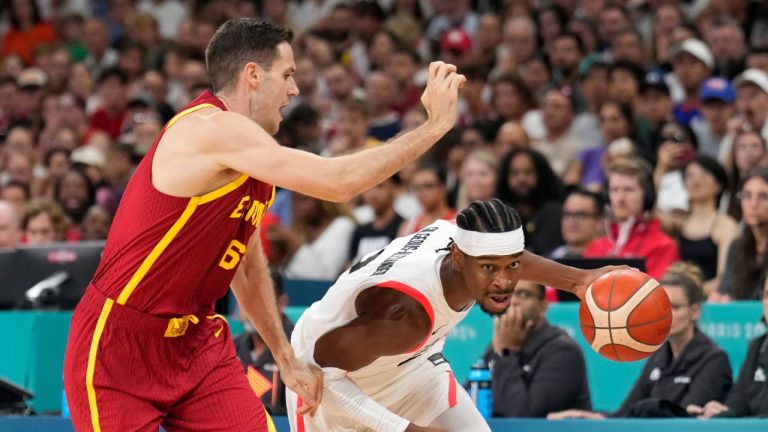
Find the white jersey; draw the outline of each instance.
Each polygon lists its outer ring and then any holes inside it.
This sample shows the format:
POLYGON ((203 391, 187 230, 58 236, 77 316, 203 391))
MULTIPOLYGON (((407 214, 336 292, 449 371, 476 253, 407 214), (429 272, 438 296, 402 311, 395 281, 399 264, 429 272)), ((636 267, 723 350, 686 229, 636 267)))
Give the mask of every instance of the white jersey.
POLYGON ((440 264, 449 252, 446 248, 455 232, 456 226, 451 222, 440 220, 412 235, 396 239, 383 249, 369 254, 343 274, 322 299, 308 308, 299 320, 292 334, 291 341, 298 358, 315 365, 314 355, 315 342, 324 334, 347 323, 357 317, 355 298, 364 290, 375 286, 399 290, 420 302, 432 319, 432 328, 428 337, 410 352, 397 355, 380 357, 369 365, 347 375, 369 396, 379 395, 376 400, 386 406, 403 396, 396 391, 387 390, 387 386, 403 379, 409 380, 408 374, 415 371, 426 362, 446 362, 440 354, 447 334, 468 314, 471 305, 459 312, 453 310, 446 302, 440 277, 440 264))

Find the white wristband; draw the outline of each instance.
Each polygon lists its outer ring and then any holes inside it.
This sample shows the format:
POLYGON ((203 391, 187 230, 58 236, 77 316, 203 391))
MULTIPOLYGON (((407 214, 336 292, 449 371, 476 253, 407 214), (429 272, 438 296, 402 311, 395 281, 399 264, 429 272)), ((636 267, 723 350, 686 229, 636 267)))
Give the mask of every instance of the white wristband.
POLYGON ((409 421, 393 413, 369 397, 354 383, 346 375, 346 371, 336 368, 327 367, 323 368, 324 376, 324 384, 322 406, 341 415, 352 419, 375 431, 386 432, 402 432, 410 425, 409 421))

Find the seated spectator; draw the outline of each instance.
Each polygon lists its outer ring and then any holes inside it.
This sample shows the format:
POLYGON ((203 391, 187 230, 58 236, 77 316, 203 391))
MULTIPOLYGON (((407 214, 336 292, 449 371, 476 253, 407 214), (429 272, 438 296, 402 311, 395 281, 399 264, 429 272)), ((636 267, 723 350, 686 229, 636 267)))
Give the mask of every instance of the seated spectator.
POLYGON ((696 155, 697 142, 689 127, 673 122, 664 125, 661 130, 661 144, 658 150, 657 162, 653 176, 657 194, 656 209, 663 214, 683 214, 689 210, 689 202, 683 178, 683 167, 696 155))
POLYGON ((10 181, 0 188, 0 200, 7 201, 15 207, 17 215, 20 215, 24 213, 27 204, 30 198, 31 194, 30 188, 26 184, 15 181, 10 181))
POLYGON ((0 250, 14 250, 21 240, 21 236, 19 216, 14 205, 8 201, 0 200, 0 250))
POLYGON ((496 195, 500 199, 517 210, 522 220, 525 233, 526 248, 538 254, 546 255, 563 243, 560 227, 562 210, 561 199, 561 183, 545 157, 537 151, 528 149, 515 149, 506 156, 501 163, 496 195))
POLYGON ((493 341, 484 354, 484 359, 492 371, 493 415, 501 417, 544 417, 551 412, 568 409, 580 409, 589 410, 591 406, 584 356, 579 347, 565 331, 549 324, 545 317, 548 303, 544 297, 544 286, 527 281, 519 281, 514 290, 511 301, 512 305, 505 314, 494 321, 493 341))
POLYGON ((401 225, 398 236, 403 236, 415 233, 439 219, 451 220, 455 218, 457 212, 447 204, 447 196, 446 171, 436 165, 426 165, 417 169, 414 173, 410 183, 410 187, 417 199, 423 211, 414 218, 410 219, 401 225))
POLYGON ((391 242, 397 235, 398 230, 404 220, 395 210, 394 205, 400 182, 399 176, 396 174, 362 194, 363 203, 373 209, 373 220, 368 223, 356 226, 353 233, 349 250, 349 262, 355 263, 371 252, 381 249, 391 242))
POLYGON ((550 259, 571 258, 581 257, 585 249, 591 242, 602 234, 604 225, 604 213, 605 201, 601 194, 578 188, 570 192, 564 201, 561 222, 561 230, 565 244, 554 250, 550 255, 550 259))
POLYGON ((456 207, 459 210, 465 208, 471 203, 477 200, 485 200, 493 198, 495 195, 499 166, 499 160, 497 156, 489 150, 481 149, 472 152, 465 157, 461 166, 456 207))
POLYGON ((689 198, 690 211, 685 215, 679 225, 673 228, 674 232, 678 232, 678 243, 682 260, 696 264, 702 269, 705 279, 704 290, 707 295, 717 289, 724 270, 728 251, 733 240, 738 234, 738 225, 731 217, 718 211, 718 203, 728 183, 724 168, 714 159, 703 155, 697 157, 687 164, 683 171, 686 190, 689 198))
MULTIPOLYGON (((768 417, 768 387, 766 383, 766 373, 768 373, 768 333, 757 337, 750 342, 747 354, 741 366, 737 380, 729 392, 724 404, 717 400, 710 401, 703 406, 688 406, 688 412, 701 418, 720 417, 768 417)), ((763 311, 763 321, 768 325, 768 278, 763 285, 762 295, 763 311)))
POLYGON ((267 234, 273 249, 282 250, 279 254, 285 257, 284 268, 285 276, 297 279, 332 280, 342 272, 349 256, 349 246, 355 226, 355 222, 351 209, 345 204, 328 202, 293 192, 292 197, 292 227, 277 225, 271 228, 267 234))
MULTIPOLYGON (((285 399, 285 385, 279 377, 279 372, 274 357, 254 326, 244 317, 241 321, 245 329, 243 333, 234 338, 236 354, 251 382, 260 383, 262 386, 253 386, 255 392, 261 387, 257 393, 265 407, 272 415, 286 415, 287 411, 285 399)), ((281 278, 278 273, 272 273, 274 292, 283 328, 289 340, 293 329, 293 324, 284 313, 285 308, 288 304, 288 297, 283 290, 281 278)))
POLYGON ((768 207, 768 168, 758 167, 749 172, 746 176, 740 192, 737 196, 741 204, 744 225, 741 234, 732 243, 729 250, 724 273, 718 290, 710 296, 710 300, 725 302, 733 300, 754 300, 760 298, 762 286, 761 282, 766 274, 766 265, 768 261, 768 207))
MULTIPOLYGON (((726 353, 698 329, 697 325, 701 312, 701 304, 704 299, 702 287, 703 279, 700 269, 693 265, 685 263, 678 263, 671 266, 660 282, 669 297, 672 307, 672 322, 669 337, 659 349, 649 357, 632 389, 618 410, 610 417, 654 417, 687 416, 685 409, 690 406, 699 406, 705 401, 724 399, 732 383, 731 369, 726 353)), ((551 414, 549 419, 580 418, 605 419, 605 414, 573 410, 551 414)))
POLYGON ((553 89, 546 92, 543 99, 541 110, 546 133, 542 138, 533 142, 532 148, 543 154, 559 178, 564 174, 568 165, 588 143, 584 142, 582 138, 575 133, 572 127, 574 118, 577 112, 576 101, 573 91, 569 86, 559 89, 553 89))
POLYGON ((30 201, 21 219, 21 226, 24 233, 26 244, 31 245, 45 244, 65 241, 70 222, 67 216, 61 207, 54 201, 44 198, 40 198, 30 201))
POLYGON ((73 228, 78 229, 83 220, 88 209, 94 204, 95 190, 93 185, 88 177, 83 170, 74 169, 70 169, 54 187, 54 198, 65 212, 73 224, 73 228))
POLYGON ((730 175, 729 184, 728 204, 727 206, 728 214, 738 221, 742 220, 741 203, 736 197, 739 187, 743 182, 747 173, 752 169, 759 165, 760 161, 768 154, 768 147, 764 138, 757 131, 748 130, 740 132, 736 135, 731 149, 730 162, 727 166, 730 175))
POLYGON ((113 141, 120 136, 122 132, 127 113, 127 88, 129 83, 127 75, 121 69, 115 68, 111 68, 103 71, 98 80, 98 91, 100 98, 100 107, 91 115, 90 124, 93 129, 102 131, 108 134, 113 141))
POLYGON ((86 212, 81 225, 81 240, 106 240, 112 221, 112 216, 109 211, 102 206, 97 204, 90 207, 86 212))
POLYGON ((584 252, 584 257, 632 257, 645 259, 647 273, 658 280, 665 273, 668 266, 679 259, 679 251, 676 242, 662 231, 660 221, 651 215, 655 196, 651 171, 644 161, 635 158, 615 161, 608 167, 608 193, 612 218, 606 236, 593 240, 584 252))

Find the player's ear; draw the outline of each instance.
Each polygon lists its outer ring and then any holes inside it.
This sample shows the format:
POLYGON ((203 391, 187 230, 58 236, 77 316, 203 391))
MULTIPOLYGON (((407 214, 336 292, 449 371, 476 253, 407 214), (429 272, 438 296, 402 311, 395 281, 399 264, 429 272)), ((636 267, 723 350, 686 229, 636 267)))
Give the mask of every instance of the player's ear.
POLYGON ((249 86, 255 89, 258 89, 261 83, 261 76, 263 69, 255 62, 247 62, 243 68, 244 75, 244 79, 248 82, 249 86))
POLYGON ((457 247, 455 243, 450 244, 451 254, 451 260, 452 266, 454 270, 461 271, 464 266, 464 262, 465 258, 463 252, 457 247))

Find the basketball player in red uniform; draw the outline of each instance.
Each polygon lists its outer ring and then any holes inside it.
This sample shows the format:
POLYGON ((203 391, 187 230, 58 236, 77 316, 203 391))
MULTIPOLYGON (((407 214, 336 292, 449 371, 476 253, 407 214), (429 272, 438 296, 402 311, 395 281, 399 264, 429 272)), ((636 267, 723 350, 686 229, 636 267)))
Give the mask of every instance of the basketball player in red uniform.
POLYGON ((422 101, 429 115, 424 125, 386 145, 331 160, 293 149, 280 147, 271 135, 278 131, 281 110, 298 91, 293 78, 295 68, 289 31, 250 19, 235 19, 224 24, 213 37, 205 54, 214 92, 204 92, 167 124, 131 178, 117 213, 98 270, 73 315, 64 366, 64 383, 74 425, 77 431, 118 431, 157 430, 161 424, 166 430, 268 431, 266 415, 241 370, 225 319, 213 312, 214 303, 232 287, 241 307, 274 354, 286 385, 305 399, 305 412, 312 412, 319 403, 323 388, 321 371, 298 360, 283 333, 259 236, 253 234, 274 197, 274 184, 326 200, 344 201, 384 180, 423 153, 455 124, 458 90, 465 80, 452 65, 431 63, 428 83, 422 101))

